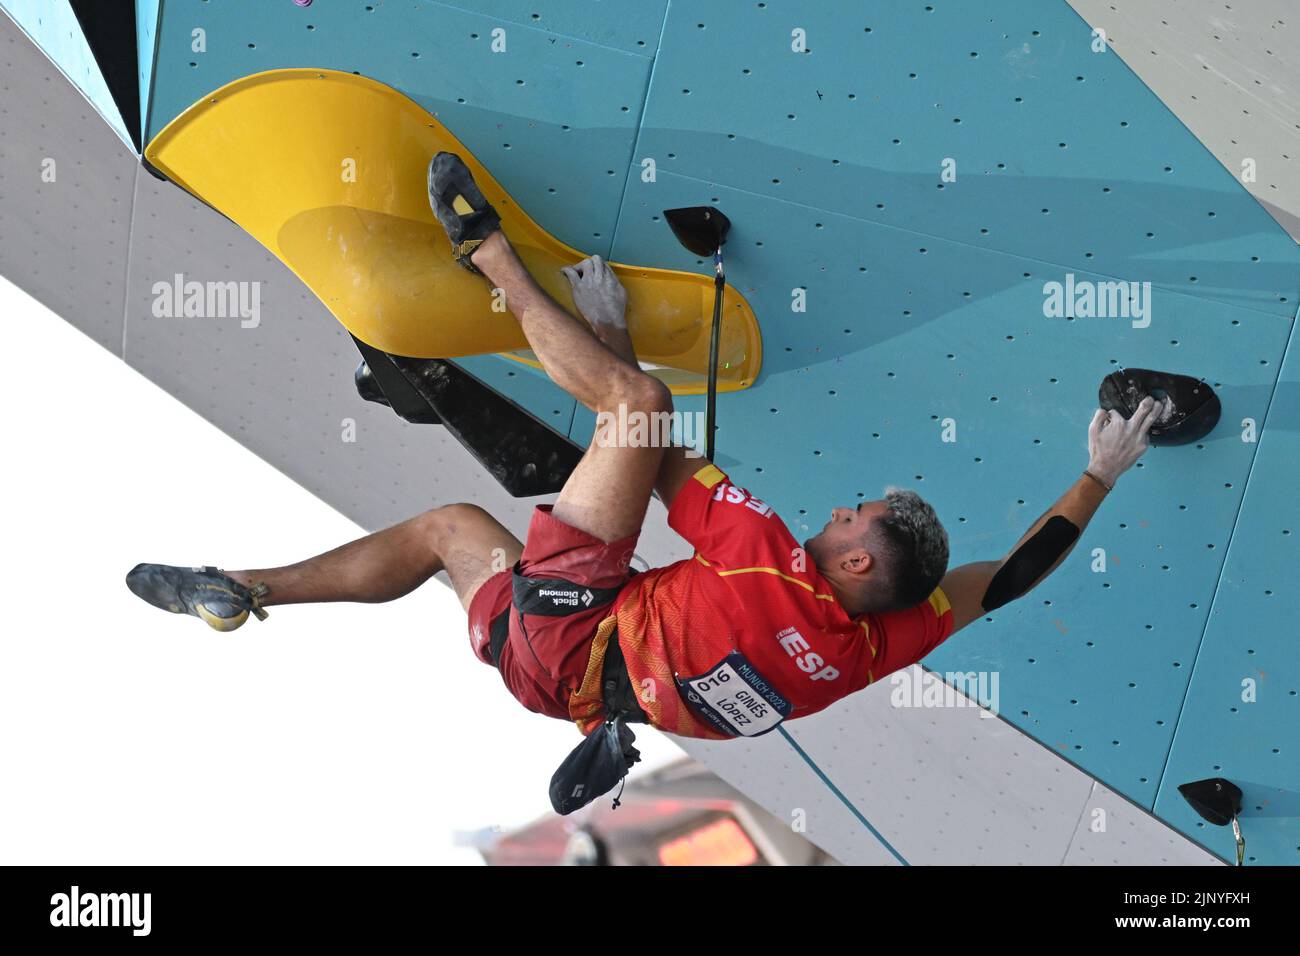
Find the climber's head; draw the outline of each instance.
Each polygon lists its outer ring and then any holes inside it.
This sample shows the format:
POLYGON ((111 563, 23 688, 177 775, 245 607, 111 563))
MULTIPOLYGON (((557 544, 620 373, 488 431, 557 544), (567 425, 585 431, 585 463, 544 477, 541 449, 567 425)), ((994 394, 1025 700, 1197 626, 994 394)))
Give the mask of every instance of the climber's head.
POLYGON ((805 550, 834 589, 849 614, 878 613, 915 606, 929 597, 946 572, 949 555, 947 535, 932 507, 913 491, 887 487, 884 499, 863 502, 856 507, 834 508, 831 519, 821 531, 805 543, 805 550))

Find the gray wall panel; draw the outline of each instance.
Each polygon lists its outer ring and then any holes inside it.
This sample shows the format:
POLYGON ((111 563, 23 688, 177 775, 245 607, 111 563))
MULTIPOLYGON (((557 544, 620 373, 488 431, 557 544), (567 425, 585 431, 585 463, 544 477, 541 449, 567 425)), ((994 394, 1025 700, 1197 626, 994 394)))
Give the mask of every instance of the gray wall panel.
POLYGON ((4 12, 0 11, 0 273, 106 348, 120 354, 120 345, 133 185, 138 169, 136 159, 96 110, 4 12), (47 161, 53 161, 54 182, 42 180, 47 161))
POLYGON ((1121 0, 1069 0, 1073 8, 1094 28, 1104 29, 1112 48, 1296 240, 1300 240, 1300 11, 1294 0, 1253 0, 1238 4, 1214 0, 1121 0), (1243 159, 1254 159, 1257 174, 1253 181, 1243 181, 1243 159))
POLYGON ((453 475, 465 472, 456 449, 440 449, 446 442, 441 429, 406 425, 384 408, 363 403, 352 388, 351 373, 359 357, 344 330, 292 274, 239 229, 173 185, 142 176, 137 193, 138 217, 132 251, 125 357, 130 364, 304 486, 368 528, 387 524, 446 498, 453 475), (155 283, 172 283, 178 273, 186 281, 247 283, 261 301, 257 326, 245 328, 239 317, 179 317, 154 315, 155 283), (355 442, 344 439, 348 419, 355 421, 355 442))
MULTIPOLYGON (((1221 861, 1142 809, 1098 782, 1094 782, 1067 852, 1062 862, 1066 865, 1131 865, 1136 859, 1156 866, 1223 865, 1221 861)), ((1226 854, 1233 853, 1231 832, 1224 828, 1216 841, 1213 834, 1207 833, 1204 838, 1226 854)))
MULTIPOLYGON (((1219 864, 1216 858, 1135 805, 1103 788, 1090 776, 1002 719, 987 716, 964 695, 945 689, 935 676, 915 667, 899 674, 921 672, 923 685, 950 695, 948 707, 895 706, 889 679, 790 726, 790 736, 843 794, 846 801, 867 819, 910 864, 1055 865, 1089 861, 1104 864, 1219 864), (1107 831, 1093 834, 1088 825, 1095 807, 1107 810, 1107 831)), ((788 793, 773 768, 782 766, 775 753, 765 753, 762 764, 732 753, 730 742, 705 748, 691 742, 686 749, 725 778, 743 780, 746 791, 780 819, 786 819, 804 792, 788 793)), ((855 817, 823 847, 835 854, 839 847, 857 847, 873 837, 855 817)), ((820 843, 816 828, 810 828, 809 837, 820 843)))

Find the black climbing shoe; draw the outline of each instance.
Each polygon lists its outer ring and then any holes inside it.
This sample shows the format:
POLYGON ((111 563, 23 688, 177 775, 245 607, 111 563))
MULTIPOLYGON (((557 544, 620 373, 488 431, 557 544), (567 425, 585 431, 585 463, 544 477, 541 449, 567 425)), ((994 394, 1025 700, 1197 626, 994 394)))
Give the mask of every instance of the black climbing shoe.
POLYGON ((458 263, 475 274, 483 274, 471 261, 469 256, 487 238, 502 227, 499 216, 480 191, 464 162, 455 153, 441 152, 433 157, 428 170, 428 189, 431 207, 451 240, 453 255, 458 263))
POLYGON ((196 616, 218 631, 231 631, 242 625, 250 612, 262 620, 268 615, 259 602, 268 592, 265 585, 260 584, 251 589, 237 582, 214 567, 188 568, 154 564, 138 564, 126 577, 127 586, 134 594, 153 606, 175 613, 183 613, 196 616))

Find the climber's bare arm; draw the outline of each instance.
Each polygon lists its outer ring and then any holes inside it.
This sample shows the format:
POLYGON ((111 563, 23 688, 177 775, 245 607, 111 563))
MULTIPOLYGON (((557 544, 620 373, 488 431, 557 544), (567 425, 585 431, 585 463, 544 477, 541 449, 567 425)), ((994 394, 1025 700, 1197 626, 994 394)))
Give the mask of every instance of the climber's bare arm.
POLYGON ((1148 433, 1158 418, 1156 402, 1148 397, 1127 422, 1116 412, 1097 411, 1089 428, 1089 471, 1079 477, 1056 503, 1035 522, 1010 552, 1000 560, 969 563, 951 570, 940 584, 952 607, 955 632, 985 614, 1028 593, 1066 559, 1116 480, 1136 462, 1149 446, 1148 433))
POLYGON ((1035 522, 1011 551, 1000 560, 972 562, 950 570, 940 584, 951 605, 954 617, 954 632, 1005 603, 1026 594, 1065 560, 1107 493, 1106 487, 1085 475, 1079 478, 1054 505, 1035 522), (1045 526, 1055 515, 1064 520, 1053 523, 1051 528, 1045 531, 1045 526), (992 587, 999 580, 1000 588, 992 587))
POLYGON ((599 341, 618 357, 632 366, 640 367, 635 355, 631 339, 627 328, 593 324, 593 329, 599 341))

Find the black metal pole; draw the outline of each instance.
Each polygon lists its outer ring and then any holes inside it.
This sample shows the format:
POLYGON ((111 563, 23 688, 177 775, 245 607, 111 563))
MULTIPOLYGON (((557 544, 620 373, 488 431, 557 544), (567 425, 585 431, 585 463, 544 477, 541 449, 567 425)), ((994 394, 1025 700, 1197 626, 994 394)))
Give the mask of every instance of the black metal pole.
POLYGON ((717 370, 720 340, 721 313, 725 279, 721 245, 715 253, 715 293, 710 345, 706 408, 706 459, 713 462, 715 446, 717 370))

